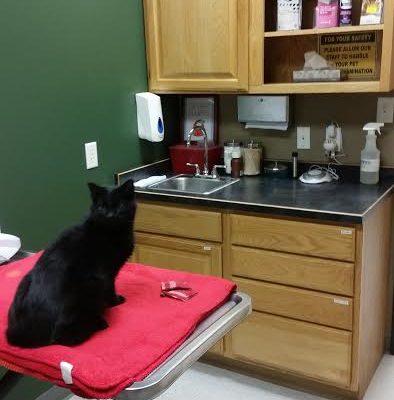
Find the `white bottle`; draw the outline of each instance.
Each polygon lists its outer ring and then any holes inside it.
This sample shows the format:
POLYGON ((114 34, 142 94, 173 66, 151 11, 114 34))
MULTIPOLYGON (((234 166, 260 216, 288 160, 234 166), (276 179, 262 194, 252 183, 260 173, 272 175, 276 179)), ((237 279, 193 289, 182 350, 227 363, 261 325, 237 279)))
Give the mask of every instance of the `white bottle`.
POLYGON ((366 138, 366 143, 364 148, 361 152, 360 177, 360 182, 364 184, 374 184, 378 183, 379 179, 380 157, 380 152, 376 146, 376 131, 381 135, 380 128, 385 125, 382 123, 367 123, 363 128, 364 131, 368 131, 366 138))

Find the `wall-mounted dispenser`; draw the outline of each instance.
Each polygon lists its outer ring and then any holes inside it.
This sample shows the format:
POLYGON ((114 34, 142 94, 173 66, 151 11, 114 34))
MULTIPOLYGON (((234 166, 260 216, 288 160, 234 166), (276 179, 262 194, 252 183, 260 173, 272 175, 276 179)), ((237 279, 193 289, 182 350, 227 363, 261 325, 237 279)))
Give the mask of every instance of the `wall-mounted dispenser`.
POLYGON ((163 140, 164 136, 164 127, 160 97, 150 92, 145 92, 141 93, 137 93, 136 96, 137 112, 138 134, 141 139, 145 139, 152 142, 159 142, 163 140))
POLYGON ((274 129, 279 130, 287 130, 289 123, 289 96, 238 96, 238 121, 246 123, 244 128, 274 129))

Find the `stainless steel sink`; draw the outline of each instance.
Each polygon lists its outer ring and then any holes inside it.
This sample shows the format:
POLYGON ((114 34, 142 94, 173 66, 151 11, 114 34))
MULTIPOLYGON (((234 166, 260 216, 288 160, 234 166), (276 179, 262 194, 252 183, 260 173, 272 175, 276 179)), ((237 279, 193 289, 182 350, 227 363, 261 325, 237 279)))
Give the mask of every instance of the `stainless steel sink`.
POLYGON ((202 176, 197 176, 182 174, 169 178, 165 180, 148 186, 147 189, 152 189, 161 191, 165 191, 181 193, 187 193, 208 195, 230 185, 239 181, 240 180, 227 177, 222 177, 214 178, 202 176))

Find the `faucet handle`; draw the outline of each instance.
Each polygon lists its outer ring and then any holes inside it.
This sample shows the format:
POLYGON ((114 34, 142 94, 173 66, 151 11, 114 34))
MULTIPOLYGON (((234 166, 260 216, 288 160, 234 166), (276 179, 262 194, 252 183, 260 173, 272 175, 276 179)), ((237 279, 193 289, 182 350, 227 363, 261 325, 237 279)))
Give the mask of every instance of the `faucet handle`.
POLYGON ((200 171, 199 166, 198 164, 190 163, 189 162, 185 164, 188 166, 195 167, 195 176, 199 176, 200 175, 200 171))
POLYGON ((212 174, 211 172, 212 178, 216 178, 218 177, 217 172, 217 168, 221 168, 226 169, 226 166, 224 165, 214 165, 212 169, 212 174))

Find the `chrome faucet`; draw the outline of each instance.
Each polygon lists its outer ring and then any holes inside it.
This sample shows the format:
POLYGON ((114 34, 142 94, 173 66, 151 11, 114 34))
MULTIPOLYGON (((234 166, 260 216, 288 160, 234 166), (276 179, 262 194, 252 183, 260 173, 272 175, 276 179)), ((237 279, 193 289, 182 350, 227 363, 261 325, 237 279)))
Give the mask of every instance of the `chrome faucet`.
POLYGON ((204 177, 209 175, 208 164, 208 139, 203 120, 196 120, 193 125, 192 129, 188 132, 187 145, 189 148, 190 144, 191 137, 195 135, 197 131, 201 132, 203 136, 204 140, 204 164, 203 173, 204 177))

